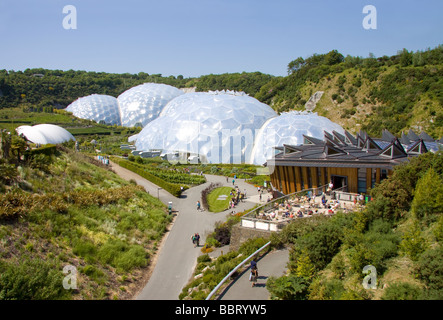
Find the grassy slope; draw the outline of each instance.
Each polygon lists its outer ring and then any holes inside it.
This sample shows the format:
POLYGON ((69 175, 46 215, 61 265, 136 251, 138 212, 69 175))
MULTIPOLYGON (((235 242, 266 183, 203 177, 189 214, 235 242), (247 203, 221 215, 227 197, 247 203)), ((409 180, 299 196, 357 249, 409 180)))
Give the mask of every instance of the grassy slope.
POLYGON ((29 211, 22 217, 12 221, 0 221, 0 269, 5 276, 0 282, 0 298, 38 299, 42 298, 59 299, 121 299, 130 298, 139 285, 150 259, 170 220, 164 205, 141 189, 123 180, 111 172, 88 163, 81 155, 74 153, 60 153, 46 172, 24 166, 20 171, 21 178, 27 182, 28 194, 48 195, 53 194, 66 195, 73 190, 82 190, 83 196, 78 199, 86 204, 70 204, 66 213, 60 213, 50 209, 29 211), (78 271, 78 290, 70 292, 61 289, 63 276, 62 270, 65 265, 74 265, 78 271), (41 274, 42 281, 38 282, 32 275, 33 268, 55 270, 51 278, 41 274), (93 203, 99 196, 109 194, 114 196, 103 203, 93 203), (19 281, 26 283, 36 282, 26 295, 19 281), (42 287, 46 287, 50 294, 41 297, 42 287), (14 291, 14 286, 20 289, 14 291), (24 262, 31 258, 29 263, 24 262))

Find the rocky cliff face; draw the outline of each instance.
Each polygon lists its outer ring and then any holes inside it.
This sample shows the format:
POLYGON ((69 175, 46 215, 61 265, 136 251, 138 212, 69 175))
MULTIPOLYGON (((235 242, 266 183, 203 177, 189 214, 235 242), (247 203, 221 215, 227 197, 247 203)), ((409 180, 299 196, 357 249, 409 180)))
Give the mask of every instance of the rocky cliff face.
POLYGON ((317 91, 312 95, 306 103, 305 106, 306 111, 310 111, 312 112, 315 108, 317 104, 320 100, 323 95, 324 92, 322 91, 317 91))

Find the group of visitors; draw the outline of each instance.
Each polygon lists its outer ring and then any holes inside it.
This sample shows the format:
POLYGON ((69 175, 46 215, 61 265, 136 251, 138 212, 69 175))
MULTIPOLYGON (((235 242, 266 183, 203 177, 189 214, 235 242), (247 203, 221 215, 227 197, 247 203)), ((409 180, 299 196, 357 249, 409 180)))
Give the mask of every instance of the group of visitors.
POLYGON ((239 187, 237 186, 236 185, 234 190, 233 188, 230 193, 231 200, 230 200, 228 209, 234 209, 236 205, 237 205, 241 202, 244 202, 245 197, 246 199, 245 193, 246 195, 246 190, 245 188, 244 193, 240 191, 239 187))
POLYGON ((200 236, 198 233, 194 233, 196 234, 192 235, 191 239, 193 244, 194 244, 194 247, 198 247, 199 246, 200 236))

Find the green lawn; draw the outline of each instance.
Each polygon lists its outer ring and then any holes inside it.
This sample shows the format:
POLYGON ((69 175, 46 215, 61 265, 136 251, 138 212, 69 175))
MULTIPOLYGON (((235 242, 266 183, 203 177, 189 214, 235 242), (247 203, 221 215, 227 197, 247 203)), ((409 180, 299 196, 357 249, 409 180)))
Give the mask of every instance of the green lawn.
POLYGON ((214 189, 208 196, 209 211, 214 212, 220 212, 226 210, 232 197, 230 195, 231 190, 234 190, 230 187, 219 187, 221 188, 214 189), (220 195, 225 195, 227 196, 225 200, 218 200, 219 196, 222 196, 220 195))

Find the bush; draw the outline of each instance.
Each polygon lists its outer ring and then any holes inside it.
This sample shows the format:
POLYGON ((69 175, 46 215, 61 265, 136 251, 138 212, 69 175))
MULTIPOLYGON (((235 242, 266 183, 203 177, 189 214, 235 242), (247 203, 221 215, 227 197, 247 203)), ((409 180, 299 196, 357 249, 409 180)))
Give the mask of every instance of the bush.
POLYGON ((407 283, 393 283, 388 286, 385 290, 384 295, 380 298, 383 300, 416 300, 420 298, 421 290, 418 286, 407 283))
POLYGON ((345 292, 345 288, 344 287, 343 282, 337 279, 331 279, 329 280, 317 278, 311 284, 309 288, 309 300, 340 300, 345 292))
POLYGON ((422 253, 426 250, 428 245, 426 240, 422 237, 419 222, 414 219, 403 235, 402 240, 400 244, 400 249, 402 253, 408 256, 411 260, 416 261, 422 253))
POLYGON ((416 271, 419 279, 422 280, 429 290, 440 294, 440 299, 443 298, 443 276, 442 278, 443 270, 443 249, 441 245, 438 245, 436 248, 428 250, 421 255, 416 264, 416 271))
POLYGON ((273 277, 269 277, 267 281, 266 286, 271 295, 271 299, 276 300, 306 300, 307 298, 309 283, 303 278, 292 275, 288 275, 277 278, 273 277))
POLYGON ((414 194, 414 198, 411 205, 411 209, 413 214, 419 219, 428 218, 426 219, 434 218, 436 214, 443 212, 443 181, 433 168, 431 167, 417 183, 414 194))
POLYGON ((43 300, 66 299, 70 296, 69 291, 63 288, 63 275, 62 270, 58 270, 51 263, 38 259, 30 259, 29 257, 17 264, 2 262, 0 264, 0 300, 43 300))
POLYGON ((229 226, 225 224, 220 224, 222 225, 217 226, 214 232, 214 238, 219 244, 220 245, 229 245, 230 241, 231 233, 229 226))

